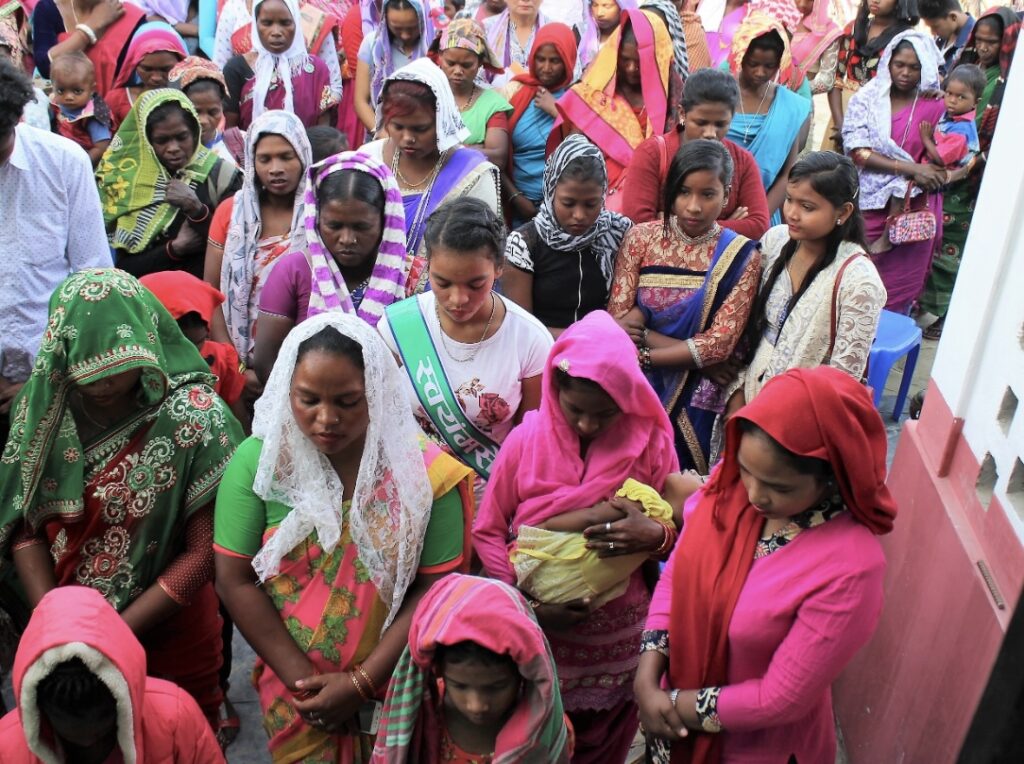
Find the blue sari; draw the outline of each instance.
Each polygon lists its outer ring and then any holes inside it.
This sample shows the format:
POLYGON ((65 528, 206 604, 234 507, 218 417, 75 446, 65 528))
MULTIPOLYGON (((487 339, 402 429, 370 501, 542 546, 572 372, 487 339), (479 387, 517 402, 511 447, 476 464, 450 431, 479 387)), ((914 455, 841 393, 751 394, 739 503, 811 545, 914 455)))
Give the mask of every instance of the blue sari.
MULTIPOLYGON (((811 112, 811 101, 783 86, 778 86, 771 106, 766 115, 735 113, 726 137, 750 151, 758 165, 766 193, 770 189, 786 162, 793 144, 811 112)), ((782 223, 780 211, 776 211, 771 217, 771 225, 782 223)))
MULTIPOLYGON (((713 252, 708 269, 704 272, 667 266, 644 266, 640 271, 636 302, 643 314, 647 328, 679 340, 686 340, 709 329, 715 316, 739 281, 759 243, 727 229, 723 229, 713 252)), ((681 469, 694 469, 706 475, 711 467, 708 463, 713 426, 720 411, 720 401, 711 399, 720 391, 699 372, 689 369, 667 368, 650 370, 647 376, 666 409, 673 427, 676 447, 681 469)))

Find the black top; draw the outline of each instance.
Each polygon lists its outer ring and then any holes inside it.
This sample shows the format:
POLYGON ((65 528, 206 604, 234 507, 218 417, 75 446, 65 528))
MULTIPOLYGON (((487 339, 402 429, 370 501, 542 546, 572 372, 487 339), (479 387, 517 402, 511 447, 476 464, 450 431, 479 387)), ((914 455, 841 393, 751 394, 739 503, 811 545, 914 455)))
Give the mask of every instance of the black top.
MULTIPOLYGON (((533 268, 533 315, 548 328, 566 328, 589 313, 606 308, 609 296, 608 283, 601 269, 599 261, 590 246, 580 250, 565 252, 554 250, 540 238, 533 223, 528 222, 516 230, 526 243, 533 268)), ((520 267, 513 261, 511 266, 520 267)))

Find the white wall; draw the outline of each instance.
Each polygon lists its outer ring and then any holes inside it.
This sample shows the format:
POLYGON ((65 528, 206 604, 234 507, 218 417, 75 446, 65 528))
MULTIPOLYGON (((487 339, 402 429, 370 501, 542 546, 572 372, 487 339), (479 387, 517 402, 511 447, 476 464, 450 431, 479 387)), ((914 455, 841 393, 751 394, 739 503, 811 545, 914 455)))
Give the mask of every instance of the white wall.
POLYGON ((934 366, 933 377, 955 416, 965 418, 964 436, 983 468, 979 488, 983 500, 992 492, 1006 508, 1019 538, 1024 544, 1024 166, 1019 147, 1024 121, 1024 62, 1018 61, 1010 72, 998 126, 934 366))

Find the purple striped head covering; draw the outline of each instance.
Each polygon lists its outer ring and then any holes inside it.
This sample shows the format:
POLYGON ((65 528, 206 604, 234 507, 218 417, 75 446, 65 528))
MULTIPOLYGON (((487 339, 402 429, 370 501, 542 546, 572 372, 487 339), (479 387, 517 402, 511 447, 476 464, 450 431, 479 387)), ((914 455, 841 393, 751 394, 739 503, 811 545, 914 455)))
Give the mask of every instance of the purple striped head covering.
POLYGON ((304 197, 304 222, 307 258, 313 276, 307 317, 334 310, 355 314, 375 328, 387 306, 405 297, 412 257, 407 254, 404 209, 401 193, 394 177, 386 165, 364 153, 348 151, 328 157, 308 169, 304 197), (354 170, 366 173, 378 181, 384 190, 383 232, 374 266, 361 303, 357 311, 336 261, 321 239, 318 228, 317 190, 330 174, 343 170, 354 170))

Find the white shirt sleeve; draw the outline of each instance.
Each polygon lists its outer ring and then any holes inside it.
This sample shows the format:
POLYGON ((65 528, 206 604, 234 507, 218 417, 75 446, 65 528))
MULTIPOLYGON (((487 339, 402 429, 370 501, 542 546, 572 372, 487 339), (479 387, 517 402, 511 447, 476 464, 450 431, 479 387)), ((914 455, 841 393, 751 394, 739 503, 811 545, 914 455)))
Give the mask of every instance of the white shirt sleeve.
POLYGON ((67 246, 66 251, 69 267, 72 272, 90 268, 112 267, 113 260, 104 224, 99 195, 90 160, 86 152, 63 152, 65 158, 63 176, 67 180, 68 196, 67 246))

